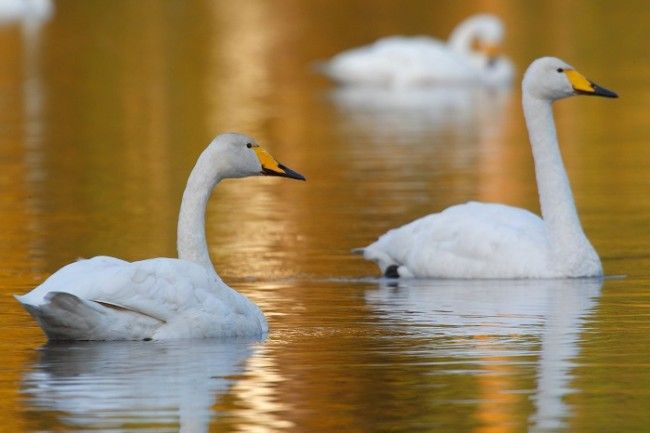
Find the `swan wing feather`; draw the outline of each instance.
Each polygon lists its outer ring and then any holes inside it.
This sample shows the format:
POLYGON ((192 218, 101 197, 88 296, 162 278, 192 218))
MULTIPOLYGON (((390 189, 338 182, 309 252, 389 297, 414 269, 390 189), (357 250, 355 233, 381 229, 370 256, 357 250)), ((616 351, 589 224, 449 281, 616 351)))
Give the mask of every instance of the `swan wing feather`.
POLYGON ((208 296, 209 290, 214 288, 216 281, 204 268, 194 263, 177 259, 159 258, 133 262, 129 262, 109 257, 100 256, 75 262, 63 267, 31 292, 19 298, 20 302, 38 306, 46 302, 46 295, 51 292, 60 292, 72 294, 82 299, 111 305, 141 313, 161 321, 168 321, 181 310, 199 306, 208 296))
POLYGON ((526 210, 503 205, 471 202, 451 207, 442 212, 429 215, 386 233, 374 243, 364 249, 364 257, 376 261, 384 271, 388 266, 395 265, 400 266, 400 276, 468 278, 492 276, 497 277, 516 277, 518 272, 530 274, 530 267, 544 267, 546 258, 544 225, 541 218, 526 210))

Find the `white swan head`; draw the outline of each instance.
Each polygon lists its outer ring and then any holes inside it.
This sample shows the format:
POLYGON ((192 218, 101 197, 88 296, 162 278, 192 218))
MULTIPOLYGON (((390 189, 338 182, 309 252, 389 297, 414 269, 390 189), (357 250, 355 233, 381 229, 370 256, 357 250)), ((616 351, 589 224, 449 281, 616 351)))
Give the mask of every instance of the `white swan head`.
POLYGON ((460 23, 451 34, 449 38, 449 43, 454 50, 488 59, 490 62, 494 62, 501 54, 501 47, 504 37, 504 28, 500 19, 496 16, 489 14, 478 14, 469 17, 460 23))
POLYGON ((522 84, 522 88, 524 93, 539 99, 553 101, 575 95, 586 95, 616 98, 617 94, 594 83, 586 78, 571 66, 560 59, 552 57, 542 57, 532 62, 525 73, 522 84))
POLYGON ((206 158, 209 166, 218 167, 222 178, 236 178, 261 175, 286 177, 301 180, 305 180, 304 176, 278 162, 252 138, 243 134, 231 133, 225 133, 217 136, 209 145, 200 158, 206 158))

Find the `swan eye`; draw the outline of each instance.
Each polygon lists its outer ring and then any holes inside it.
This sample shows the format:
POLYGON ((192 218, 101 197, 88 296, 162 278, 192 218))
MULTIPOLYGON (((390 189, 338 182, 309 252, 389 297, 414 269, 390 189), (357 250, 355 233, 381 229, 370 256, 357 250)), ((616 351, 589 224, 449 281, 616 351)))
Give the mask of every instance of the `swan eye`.
POLYGON ((556 72, 557 71, 559 73, 563 73, 564 71, 564 69, 562 68, 557 68, 556 72))
POLYGON ((250 142, 246 144, 246 147, 250 149, 251 147, 252 149, 252 142, 251 144, 250 142))

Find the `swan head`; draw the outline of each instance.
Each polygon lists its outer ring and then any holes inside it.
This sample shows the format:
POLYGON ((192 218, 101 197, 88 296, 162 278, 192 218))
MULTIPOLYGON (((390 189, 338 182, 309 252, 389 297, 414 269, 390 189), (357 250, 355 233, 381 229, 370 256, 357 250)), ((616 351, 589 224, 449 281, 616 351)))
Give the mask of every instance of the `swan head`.
POLYGON ((450 37, 449 42, 453 49, 487 60, 487 66, 493 66, 502 53, 502 44, 504 37, 504 28, 502 22, 497 16, 489 14, 478 14, 469 17, 463 21, 455 28, 450 37))
POLYGON ((304 176, 282 164, 278 162, 252 138, 246 135, 234 133, 225 133, 217 136, 203 153, 210 160, 209 164, 214 167, 219 167, 221 175, 225 178, 236 178, 262 175, 284 177, 301 180, 305 180, 304 176))
POLYGON ((575 95, 583 95, 598 96, 614 98, 619 96, 615 93, 602 87, 587 79, 568 64, 560 59, 552 57, 543 57, 532 62, 525 73, 522 84, 522 89, 524 93, 539 99, 552 101, 575 95))

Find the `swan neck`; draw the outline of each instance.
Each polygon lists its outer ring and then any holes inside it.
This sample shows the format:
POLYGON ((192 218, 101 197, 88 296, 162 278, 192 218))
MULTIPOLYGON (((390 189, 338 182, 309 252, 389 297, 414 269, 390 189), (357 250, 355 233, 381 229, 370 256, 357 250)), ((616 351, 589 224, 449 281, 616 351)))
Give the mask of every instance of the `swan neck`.
POLYGON ((473 22, 466 22, 460 24, 453 30, 448 39, 448 46, 454 51, 460 53, 470 53, 475 33, 473 22))
POLYGON ((586 240, 578 215, 571 188, 562 158, 558 143, 551 102, 531 95, 524 88, 523 97, 523 107, 533 154, 538 189, 542 216, 551 241, 555 247, 565 250, 583 244, 586 240))
POLYGON ((207 204, 213 189, 221 179, 216 168, 211 168, 207 158, 203 153, 197 162, 190 175, 183 196, 179 216, 177 232, 177 249, 179 258, 197 263, 215 272, 209 254, 205 230, 205 219, 207 204))

